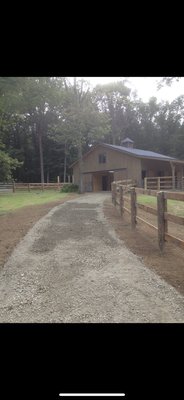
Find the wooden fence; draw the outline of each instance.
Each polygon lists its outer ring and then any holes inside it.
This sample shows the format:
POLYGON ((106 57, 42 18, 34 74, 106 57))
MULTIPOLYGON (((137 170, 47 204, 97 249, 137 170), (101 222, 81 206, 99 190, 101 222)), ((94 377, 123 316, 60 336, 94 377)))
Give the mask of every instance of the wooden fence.
POLYGON ((4 193, 9 192, 13 190, 13 184, 11 183, 6 183, 0 182, 0 193, 4 193))
POLYGON ((147 189, 151 189, 160 191, 161 190, 166 190, 173 189, 184 190, 184 177, 180 178, 182 179, 175 178, 174 181, 172 176, 164 176, 162 177, 148 177, 144 178, 144 188, 147 189))
POLYGON ((174 222, 175 224, 184 225, 184 217, 178 216, 168 213, 167 208, 167 200, 169 199, 173 200, 184 201, 184 193, 171 192, 167 192, 154 190, 149 189, 149 190, 129 186, 125 186, 117 182, 114 182, 111 184, 112 188, 112 201, 115 206, 119 206, 120 213, 121 217, 125 211, 130 214, 131 220, 131 226, 134 231, 138 222, 138 221, 142 222, 146 224, 151 228, 157 231, 158 235, 158 244, 161 251, 163 251, 164 247, 166 241, 170 241, 174 243, 184 249, 184 241, 168 233, 168 221, 174 222), (157 197, 157 209, 146 205, 141 204, 137 202, 137 194, 142 194, 149 195, 157 197), (137 215, 137 209, 141 209, 148 213, 152 214, 157 216, 157 226, 152 225, 137 215), (124 206, 125 202, 130 202, 130 209, 124 206), (125 195, 129 192, 130 196, 125 195))
POLYGON ((64 185, 68 185, 71 183, 43 183, 45 184, 37 183, 16 183, 14 182, 10 184, 1 184, 0 182, 0 192, 6 192, 11 191, 15 192, 18 190, 24 190, 22 191, 28 190, 30 193, 31 189, 43 190, 42 191, 50 189, 60 190, 63 186, 64 185))
POLYGON ((123 185, 126 189, 127 186, 129 188, 130 186, 133 187, 137 186, 137 183, 135 179, 125 179, 127 180, 115 181, 115 183, 119 185, 123 185))

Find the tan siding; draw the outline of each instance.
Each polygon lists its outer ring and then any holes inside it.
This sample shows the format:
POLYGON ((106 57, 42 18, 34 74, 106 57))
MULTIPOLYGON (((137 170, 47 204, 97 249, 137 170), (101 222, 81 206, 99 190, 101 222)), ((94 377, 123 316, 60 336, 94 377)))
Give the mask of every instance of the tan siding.
POLYGON ((92 174, 88 173, 90 174, 84 174, 83 179, 84 191, 92 191, 92 174))
MULTIPOLYGON (((127 168, 127 175, 128 173, 127 179, 132 177, 136 179, 140 177, 140 159, 123 154, 114 150, 104 148, 99 146, 99 147, 95 149, 84 158, 83 164, 83 168, 84 172, 95 172, 99 171, 112 170, 122 168, 127 168), (107 162, 102 164, 99 163, 99 154, 103 154, 101 153, 106 153, 107 162)), ((78 164, 74 166, 73 170, 77 180, 79 179, 78 164)))
MULTIPOLYGON (((115 179, 136 179, 139 184, 141 181, 141 163, 140 159, 118 152, 114 150, 105 148, 100 146, 90 153, 84 158, 83 165, 83 170, 86 174, 86 172, 94 172, 110 170, 121 169, 126 168, 126 170, 119 171, 115 171, 115 179), (99 154, 106 154, 106 163, 99 164, 99 154)), ((77 185, 79 182, 79 167, 77 163, 73 168, 74 181, 77 185)), ((99 183, 93 184, 97 186, 99 186, 99 183)))
POLYGON ((83 164, 85 173, 86 172, 93 172, 97 171, 110 170, 127 167, 127 163, 130 167, 133 161, 137 166, 139 163, 139 159, 137 159, 128 155, 100 146, 99 147, 95 149, 90 153, 88 155, 84 160, 83 164), (106 163, 99 164, 99 154, 103 154, 102 153, 106 154, 106 163))
MULTIPOLYGON (((102 146, 98 146, 85 157, 83 163, 83 172, 88 174, 84 175, 84 187, 87 191, 91 185, 93 191, 97 191, 102 190, 102 171, 107 175, 109 180, 114 176, 114 180, 129 179, 135 179, 140 187, 143 183, 142 176, 142 171, 146 171, 146 176, 158 176, 159 171, 166 176, 171 176, 172 174, 170 163, 169 161, 163 161, 148 159, 142 159, 127 155, 112 149, 106 148, 102 146), (99 154, 106 154, 106 163, 99 163, 99 154), (105 173, 105 171, 114 171, 114 174, 105 173)), ((79 185, 79 165, 78 163, 73 166, 74 183, 79 185)), ((182 167, 176 165, 176 173, 179 178, 183 175, 182 167)))

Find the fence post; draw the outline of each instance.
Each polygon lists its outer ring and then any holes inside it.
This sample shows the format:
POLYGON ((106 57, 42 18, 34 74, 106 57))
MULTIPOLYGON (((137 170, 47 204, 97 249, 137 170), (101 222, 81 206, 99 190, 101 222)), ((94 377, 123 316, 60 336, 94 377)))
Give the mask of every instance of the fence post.
POLYGON ((147 190, 147 178, 145 176, 144 181, 144 189, 147 190))
POLYGON ((30 183, 28 183, 28 190, 30 193, 30 183))
POLYGON ((165 199, 164 192, 158 192, 157 195, 157 209, 158 227, 158 242, 160 250, 163 251, 165 242, 165 233, 166 233, 168 228, 168 224, 166 220, 164 218, 164 212, 167 211, 167 199, 165 199))
MULTIPOLYGON (((164 192, 164 199, 163 204, 164 208, 164 212, 167 212, 167 198, 164 192)), ((165 231, 166 234, 168 231, 168 220, 166 219, 164 219, 165 231)))
POLYGON ((60 184, 60 178, 61 177, 57 176, 57 189, 59 192, 60 184))
POLYGON ((41 186, 42 184, 42 191, 44 191, 44 184, 42 182, 41 186))
POLYGON ((115 182, 114 184, 114 204, 116 207, 117 201, 116 202, 117 199, 117 186, 115 182))
POLYGON ((160 177, 158 177, 157 180, 157 190, 160 191, 160 177))
POLYGON ((120 184, 119 188, 120 194, 120 214, 122 217, 123 211, 123 188, 120 184))
POLYGON ((122 216, 124 213, 124 188, 122 185, 122 216))
POLYGON ((136 225, 136 193, 135 188, 131 188, 130 190, 131 196, 131 225, 132 229, 135 229, 136 225))
POLYGON ((112 185, 112 201, 115 207, 116 205, 116 183, 113 182, 112 185))
POLYGON ((13 193, 15 193, 15 182, 13 182, 13 193))
POLYGON ((114 184, 112 181, 111 186, 112 198, 112 202, 114 205, 114 184))

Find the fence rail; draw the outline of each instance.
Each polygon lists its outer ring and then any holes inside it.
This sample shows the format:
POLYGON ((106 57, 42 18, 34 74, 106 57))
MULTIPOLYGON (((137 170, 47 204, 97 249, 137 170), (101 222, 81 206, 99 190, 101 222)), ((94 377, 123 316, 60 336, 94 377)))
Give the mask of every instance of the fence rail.
POLYGON ((13 184, 11 183, 6 183, 0 182, 0 193, 3 192, 1 193, 6 192, 8 192, 13 190, 13 184))
POLYGON ((40 183, 24 183, 18 182, 20 183, 15 182, 7 184, 1 183, 0 184, 0 193, 12 190, 11 191, 15 192, 18 190, 28 190, 30 193, 31 189, 36 189, 44 191, 46 188, 46 190, 51 189, 60 190, 63 186, 64 185, 70 185, 70 183, 47 183, 42 184, 40 183))
POLYGON ((145 177, 144 180, 144 189, 154 189, 158 191, 163 190, 173 189, 184 190, 184 177, 180 178, 176 177, 174 178, 171 176, 165 176, 161 177, 145 177))
POLYGON ((173 222, 180 225, 184 225, 184 217, 178 216, 172 214, 167 211, 167 200, 169 199, 181 201, 184 201, 184 193, 159 191, 147 189, 143 189, 132 187, 131 185, 125 186, 119 182, 114 182, 111 184, 112 192, 112 202, 115 206, 119 206, 120 214, 122 217, 125 211, 130 214, 131 218, 131 226, 134 231, 136 226, 139 221, 147 225, 151 228, 157 231, 158 235, 158 244, 161 251, 163 251, 164 247, 166 241, 171 241, 179 246, 179 247, 184 248, 184 241, 168 233, 168 221, 173 222), (157 209, 146 205, 141 204, 137 202, 137 194, 144 194, 158 197, 157 198, 157 209), (137 215, 137 210, 139 209, 143 210, 147 213, 157 216, 157 226, 153 225, 137 215), (129 202, 130 208, 128 209, 124 204, 125 202, 129 202), (129 192, 129 197, 125 195, 129 192))

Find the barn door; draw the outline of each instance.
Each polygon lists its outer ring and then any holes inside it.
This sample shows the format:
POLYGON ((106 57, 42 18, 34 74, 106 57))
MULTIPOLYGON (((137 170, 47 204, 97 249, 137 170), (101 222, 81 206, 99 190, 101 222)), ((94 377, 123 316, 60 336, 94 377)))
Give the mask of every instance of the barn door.
POLYGON ((108 176, 106 175, 104 176, 102 176, 102 191, 107 191, 108 189, 108 176))

